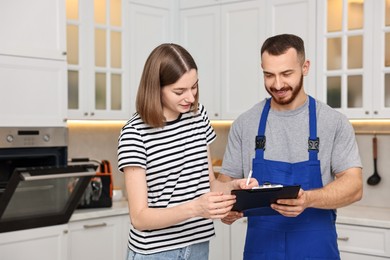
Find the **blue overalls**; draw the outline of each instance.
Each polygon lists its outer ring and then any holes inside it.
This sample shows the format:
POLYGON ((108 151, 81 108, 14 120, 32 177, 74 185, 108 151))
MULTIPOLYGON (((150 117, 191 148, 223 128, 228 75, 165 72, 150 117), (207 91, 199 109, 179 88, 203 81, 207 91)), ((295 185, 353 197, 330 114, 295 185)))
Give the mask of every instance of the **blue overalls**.
MULTIPOLYGON (((335 225, 336 216, 333 210, 325 210, 312 208, 308 208, 297 217, 285 217, 269 208, 265 209, 265 216, 253 216, 250 211, 245 214, 248 218, 248 226, 244 254, 244 260, 256 259, 283 260, 318 259, 340 259, 337 243, 337 237, 335 225)), ((295 163, 291 163, 269 160, 264 160, 265 140, 265 131, 266 123, 270 107, 270 99, 267 100, 261 116, 256 143, 256 154, 252 164, 253 176, 261 184, 268 182, 275 184, 291 185, 300 184, 303 190, 309 190, 323 187, 321 176, 320 163, 318 156, 319 140, 317 137, 316 108, 315 100, 309 96, 309 115, 310 135, 308 143, 309 160, 295 163)))

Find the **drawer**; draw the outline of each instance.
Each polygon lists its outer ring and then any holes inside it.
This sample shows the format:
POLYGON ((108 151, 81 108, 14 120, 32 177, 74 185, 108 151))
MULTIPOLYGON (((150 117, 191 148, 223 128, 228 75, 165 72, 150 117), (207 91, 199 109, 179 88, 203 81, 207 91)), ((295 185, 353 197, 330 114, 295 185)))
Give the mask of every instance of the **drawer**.
POLYGON ((384 256, 390 257, 390 230, 386 229, 367 227, 351 225, 343 224, 337 224, 338 242, 339 247, 340 251, 358 253, 371 255, 384 256))

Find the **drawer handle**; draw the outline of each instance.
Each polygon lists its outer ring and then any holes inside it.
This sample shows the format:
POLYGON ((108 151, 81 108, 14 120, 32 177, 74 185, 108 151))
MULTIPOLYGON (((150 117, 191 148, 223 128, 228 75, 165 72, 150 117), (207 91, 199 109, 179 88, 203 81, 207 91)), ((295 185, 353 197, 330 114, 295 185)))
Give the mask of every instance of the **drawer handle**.
POLYGON ((337 240, 344 241, 348 241, 349 239, 349 237, 338 237, 337 240))
POLYGON ((103 223, 97 224, 87 225, 83 225, 84 228, 87 229, 100 227, 104 227, 108 225, 104 222, 103 223))

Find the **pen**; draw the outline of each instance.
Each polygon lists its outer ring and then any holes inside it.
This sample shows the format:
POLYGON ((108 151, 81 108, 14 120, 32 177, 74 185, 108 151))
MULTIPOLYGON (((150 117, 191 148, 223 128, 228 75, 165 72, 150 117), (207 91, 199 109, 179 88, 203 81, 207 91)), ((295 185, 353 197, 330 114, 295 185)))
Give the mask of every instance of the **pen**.
POLYGON ((250 180, 252 176, 252 170, 250 170, 247 178, 246 185, 247 187, 249 184, 250 180))

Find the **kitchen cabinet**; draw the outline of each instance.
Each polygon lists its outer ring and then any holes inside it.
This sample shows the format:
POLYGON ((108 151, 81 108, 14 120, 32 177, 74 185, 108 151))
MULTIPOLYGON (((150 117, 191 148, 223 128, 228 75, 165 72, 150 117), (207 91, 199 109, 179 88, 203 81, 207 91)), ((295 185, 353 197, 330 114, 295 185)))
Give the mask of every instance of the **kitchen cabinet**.
POLYGON ((243 259, 243 255, 246 237, 247 223, 247 218, 245 217, 240 219, 236 221, 230 226, 231 232, 230 240, 231 256, 230 260, 239 260, 243 259))
POLYGON ((143 1, 126 1, 120 0, 100 1, 82 1, 76 2, 68 0, 67 16, 68 52, 68 93, 69 97, 68 108, 69 119, 118 119, 127 120, 135 110, 135 100, 140 77, 147 57, 154 47, 164 42, 172 42, 173 29, 173 0, 157 1, 153 0, 143 1))
POLYGON ((249 108, 265 95, 264 89, 261 85, 260 64, 259 50, 261 41, 265 38, 264 22, 265 12, 265 5, 263 1, 237 1, 233 3, 221 1, 215 6, 186 8, 185 2, 181 2, 180 19, 180 42, 193 56, 198 65, 200 102, 204 104, 208 112, 210 119, 234 119, 242 112, 249 108))
POLYGON ((129 51, 128 55, 124 55, 125 59, 129 61, 130 81, 129 80, 130 90, 129 94, 126 98, 126 103, 130 104, 130 111, 135 113, 135 104, 136 96, 143 68, 147 58, 153 49, 162 43, 175 42, 176 37, 174 4, 174 0, 135 1, 133 0, 128 2, 126 9, 126 13, 128 17, 128 28, 126 32, 129 38, 129 51))
MULTIPOLYGON (((187 48, 194 57, 198 65, 200 102, 204 104, 211 119, 234 119, 256 103, 268 96, 264 88, 261 68, 260 49, 263 42, 268 36, 283 33, 293 33, 302 37, 305 42, 307 54, 307 58, 315 60, 315 31, 317 26, 313 23, 316 5, 315 1, 303 0, 244 1, 198 1, 200 2, 181 0, 180 5, 180 40, 183 46, 187 48)), ((309 94, 316 96, 315 79, 315 64, 312 64, 311 72, 305 79, 305 87, 309 94)))
POLYGON ((126 2, 121 0, 97 1, 75 1, 67 0, 66 16, 67 42, 68 86, 67 84, 68 98, 67 108, 69 119, 125 119, 129 117, 129 85, 128 80, 129 76, 128 61, 124 58, 128 53, 129 44, 126 29, 128 27, 126 10, 124 6, 126 2))
POLYGON ((65 61, 61 61, 46 59, 28 58, 16 56, 0 55, 0 77, 2 81, 0 88, 2 93, 0 99, 0 126, 7 127, 45 126, 56 127, 60 127, 65 125, 66 113, 66 65, 65 61))
POLYGON ((0 233, 0 254, 2 260, 21 260, 30 259, 53 260, 53 259, 60 260, 68 260, 67 250, 68 238, 68 230, 67 223, 63 225, 59 225, 47 227, 23 230, 19 231, 0 233))
POLYGON ((68 246, 68 251, 69 259, 75 260, 82 259, 100 259, 104 260, 109 259, 123 259, 124 245, 123 240, 126 240, 123 236, 123 223, 124 219, 119 216, 115 216, 111 217, 107 217, 71 222, 69 223, 68 246))
POLYGON ((66 73, 65 13, 64 2, 60 0, 40 0, 36 1, 16 0, 1 4, 0 13, 0 32, 4 40, 0 42, 0 75, 2 82, 0 89, 2 94, 0 105, 0 126, 65 126, 67 96, 66 91, 66 73))
POLYGON ((225 224, 220 221, 222 220, 214 220, 214 224, 215 232, 216 236, 210 240, 209 255, 209 259, 212 260, 226 259, 230 259, 230 226, 225 224))
MULTIPOLYGON (((308 75, 303 79, 305 80, 304 85, 306 93, 310 94, 311 96, 316 97, 316 67, 317 63, 316 48, 316 1, 308 0, 269 0, 267 1, 266 23, 265 30, 267 30, 267 35, 270 36, 285 33, 298 35, 304 40, 306 59, 311 61, 308 75)), ((262 82, 260 86, 264 86, 262 82)), ((259 53, 260 51, 260 46, 259 47, 259 53)))
POLYGON ((0 10, 0 31, 3 40, 0 43, 0 55, 18 56, 42 59, 65 60, 66 58, 65 18, 65 2, 62 0, 38 0, 34 1, 24 0, 16 0, 12 1, 2 2, 0 10))
POLYGON ((390 258, 390 229, 369 227, 353 225, 343 224, 337 224, 338 242, 340 252, 343 260, 354 259, 377 259, 390 258))
POLYGON ((317 75, 318 97, 325 102, 351 118, 389 118, 390 114, 390 26, 390 4, 388 0, 346 1, 321 0, 317 1, 318 27, 317 35, 318 51, 318 70, 317 75))
POLYGON ((38 259, 42 260, 99 259, 125 259, 127 254, 127 246, 128 234, 130 222, 128 212, 127 203, 123 201, 114 203, 112 208, 88 209, 76 210, 69 223, 65 224, 24 230, 0 233, 0 254, 2 260, 11 260, 38 259))

